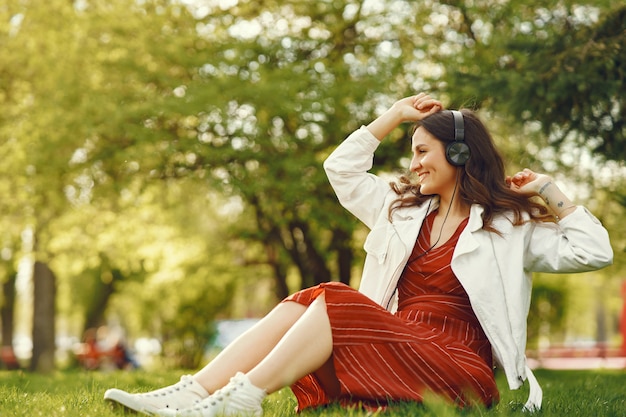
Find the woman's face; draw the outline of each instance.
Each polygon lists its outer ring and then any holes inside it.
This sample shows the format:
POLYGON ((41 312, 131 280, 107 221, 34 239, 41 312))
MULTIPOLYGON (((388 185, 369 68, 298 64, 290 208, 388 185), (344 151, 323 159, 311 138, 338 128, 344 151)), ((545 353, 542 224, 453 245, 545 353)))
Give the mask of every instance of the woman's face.
POLYGON ((411 161, 410 170, 419 175, 420 192, 425 195, 445 195, 452 192, 457 178, 457 168, 448 163, 445 156, 445 148, 443 142, 438 140, 425 129, 420 126, 415 132, 412 138, 412 148, 413 156, 411 161))

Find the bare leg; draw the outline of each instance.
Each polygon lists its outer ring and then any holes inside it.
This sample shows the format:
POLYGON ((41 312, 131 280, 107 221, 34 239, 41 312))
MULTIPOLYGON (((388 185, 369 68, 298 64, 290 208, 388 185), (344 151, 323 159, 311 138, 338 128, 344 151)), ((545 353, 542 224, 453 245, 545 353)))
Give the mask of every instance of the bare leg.
POLYGON ((294 325, 307 310, 306 306, 293 302, 286 302, 278 305, 259 322, 226 347, 220 354, 193 376, 209 393, 211 393, 225 386, 237 372, 247 373, 267 356, 290 328, 294 325))
POLYGON ((248 377, 254 385, 271 393, 291 384, 309 373, 317 371, 323 366, 327 366, 332 353, 332 333, 326 307, 325 298, 322 293, 307 309, 305 313, 296 321, 264 359, 248 373, 248 377))

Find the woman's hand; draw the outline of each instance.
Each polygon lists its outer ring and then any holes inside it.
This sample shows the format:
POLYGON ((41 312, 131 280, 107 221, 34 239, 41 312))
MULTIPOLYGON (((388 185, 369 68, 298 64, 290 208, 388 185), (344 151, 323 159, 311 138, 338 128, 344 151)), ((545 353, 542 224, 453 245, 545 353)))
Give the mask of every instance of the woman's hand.
POLYGON ((401 99, 395 102, 388 110, 367 126, 368 130, 377 138, 381 140, 400 124, 404 122, 413 122, 420 121, 428 116, 441 110, 443 107, 439 100, 434 99, 424 92, 419 94, 401 99))
POLYGON ((538 174, 528 169, 525 169, 511 177, 506 176, 506 182, 511 190, 521 195, 528 196, 534 196, 539 195, 553 212, 558 219, 562 219, 576 210, 576 206, 559 188, 552 180, 550 176, 543 174, 538 174))
POLYGON ((506 177, 506 182, 510 189, 511 190, 521 195, 530 196, 538 195, 543 186, 551 182, 551 178, 547 175, 543 174, 538 174, 528 169, 524 169, 524 170, 515 174, 516 175, 506 177))
POLYGON ((428 116, 441 110, 443 107, 440 101, 433 98, 429 95, 425 93, 419 93, 417 95, 406 97, 394 103, 389 111, 397 111, 400 115, 403 122, 414 122, 422 120, 428 116))

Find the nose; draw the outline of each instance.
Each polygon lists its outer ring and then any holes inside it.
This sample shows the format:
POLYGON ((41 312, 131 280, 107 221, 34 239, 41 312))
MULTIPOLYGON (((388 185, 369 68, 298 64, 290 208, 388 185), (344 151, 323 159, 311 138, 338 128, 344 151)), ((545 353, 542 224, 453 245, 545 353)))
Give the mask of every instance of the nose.
POLYGON ((417 155, 413 155, 410 165, 410 171, 412 172, 416 172, 420 167, 421 169, 421 162, 420 158, 417 157, 417 155))

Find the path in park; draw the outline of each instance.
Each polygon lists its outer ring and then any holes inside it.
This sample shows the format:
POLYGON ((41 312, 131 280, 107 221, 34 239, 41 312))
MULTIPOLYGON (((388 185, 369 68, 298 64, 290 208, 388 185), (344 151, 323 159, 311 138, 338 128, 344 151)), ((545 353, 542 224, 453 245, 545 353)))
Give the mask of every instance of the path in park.
POLYGON ((544 369, 567 370, 596 369, 621 369, 626 370, 626 357, 549 357, 547 358, 528 358, 528 364, 531 369, 543 368, 544 369))

